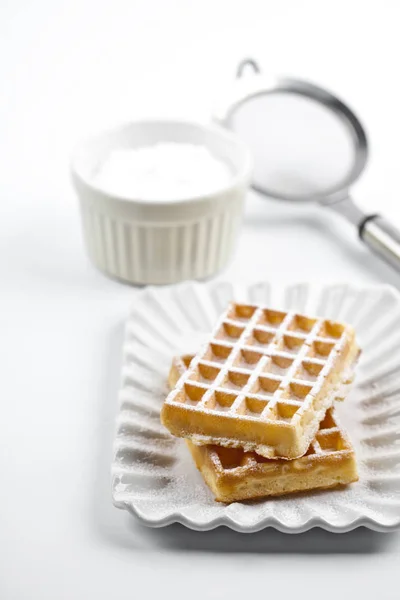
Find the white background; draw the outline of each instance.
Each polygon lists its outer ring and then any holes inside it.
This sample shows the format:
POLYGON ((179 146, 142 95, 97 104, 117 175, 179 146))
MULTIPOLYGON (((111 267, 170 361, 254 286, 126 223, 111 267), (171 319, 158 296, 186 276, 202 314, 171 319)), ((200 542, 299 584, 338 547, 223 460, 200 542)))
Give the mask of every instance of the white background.
MULTIPOLYGON (((385 212, 400 226, 400 195, 399 184, 400 92, 398 62, 400 54, 400 5, 395 1, 305 0, 189 1, 3 0, 0 5, 0 345, 1 357, 0 478, 0 599, 177 598, 325 597, 399 598, 400 533, 382 535, 362 530, 340 536, 318 531, 290 537, 270 530, 247 536, 224 530, 198 534, 176 525, 163 530, 148 530, 111 505, 109 475, 123 322, 135 290, 106 279, 89 265, 83 249, 76 199, 68 183, 68 157, 74 142, 86 132, 129 117, 166 116, 207 120, 216 94, 231 79, 238 58, 255 54, 269 71, 311 79, 343 95, 367 125, 372 149, 368 169, 353 191, 366 210, 385 212)), ((234 260, 223 276, 244 279, 355 281, 400 283, 400 279, 362 248, 350 226, 320 209, 283 206, 249 195, 245 225, 234 260)))

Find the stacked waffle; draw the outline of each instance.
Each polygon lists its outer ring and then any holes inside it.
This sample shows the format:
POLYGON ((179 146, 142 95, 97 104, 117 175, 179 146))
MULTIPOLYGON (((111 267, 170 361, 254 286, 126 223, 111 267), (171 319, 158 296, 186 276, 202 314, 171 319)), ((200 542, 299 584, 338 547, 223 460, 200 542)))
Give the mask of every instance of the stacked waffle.
POLYGON ((196 355, 175 358, 171 368, 169 382, 172 389, 163 406, 161 418, 165 426, 176 436, 185 438, 194 459, 205 480, 219 501, 228 502, 352 483, 358 479, 354 451, 345 432, 340 426, 333 407, 334 401, 344 399, 359 352, 353 328, 344 324, 323 319, 251 305, 232 304, 220 319, 209 340, 196 355))

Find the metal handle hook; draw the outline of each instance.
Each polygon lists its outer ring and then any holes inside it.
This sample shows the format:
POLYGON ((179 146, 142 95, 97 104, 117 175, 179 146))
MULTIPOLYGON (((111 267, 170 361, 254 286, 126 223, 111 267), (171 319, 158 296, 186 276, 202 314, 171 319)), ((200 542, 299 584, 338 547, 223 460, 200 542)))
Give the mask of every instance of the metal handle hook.
POLYGON ((261 70, 259 65, 255 59, 250 58, 246 58, 241 61, 238 66, 236 72, 236 77, 240 79, 243 75, 245 70, 246 70, 250 67, 252 69, 253 73, 260 74, 261 70))

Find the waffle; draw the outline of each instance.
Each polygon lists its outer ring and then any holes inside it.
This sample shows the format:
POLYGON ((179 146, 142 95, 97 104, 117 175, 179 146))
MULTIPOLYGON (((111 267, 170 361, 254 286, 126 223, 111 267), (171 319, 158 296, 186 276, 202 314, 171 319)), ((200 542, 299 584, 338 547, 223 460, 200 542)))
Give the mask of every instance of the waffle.
POLYGON ((187 438, 197 445, 212 444, 228 447, 242 448, 247 452, 254 451, 267 458, 297 458, 305 454, 318 429, 319 424, 335 398, 342 396, 340 386, 351 381, 353 367, 359 353, 353 328, 347 325, 323 319, 243 304, 231 304, 215 328, 207 344, 201 349, 165 400, 161 415, 162 422, 175 436, 187 438))
MULTIPOLYGON (((330 407, 319 427, 319 431, 303 457, 291 461, 276 459, 266 459, 253 452, 247 453, 240 449, 217 446, 198 446, 187 440, 188 446, 199 470, 218 501, 231 502, 268 496, 280 495, 307 490, 324 489, 350 483, 358 480, 355 454, 350 442, 336 417, 334 409, 330 407)), ((189 366, 193 356, 185 356, 173 360, 168 383, 172 388, 189 366)))

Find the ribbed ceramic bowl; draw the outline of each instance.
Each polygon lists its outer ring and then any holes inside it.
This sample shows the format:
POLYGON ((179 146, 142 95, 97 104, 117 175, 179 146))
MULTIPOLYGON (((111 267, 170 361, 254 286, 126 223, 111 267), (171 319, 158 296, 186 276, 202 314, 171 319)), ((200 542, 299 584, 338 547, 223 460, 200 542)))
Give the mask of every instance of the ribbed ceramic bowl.
POLYGON ((216 126, 170 121, 141 121, 127 124, 106 133, 100 134, 79 144, 72 157, 72 179, 80 201, 84 236, 89 257, 100 270, 116 278, 135 284, 159 284, 172 283, 187 279, 201 279, 212 275, 221 269, 229 260, 237 237, 251 171, 250 155, 246 147, 233 135, 216 126), (167 202, 156 199, 151 201, 114 195, 97 187, 94 181, 94 173, 112 150, 116 148, 135 148, 155 144, 161 142, 187 143, 205 146, 214 155, 228 164, 232 172, 230 183, 226 187, 206 196, 198 196, 167 202))

